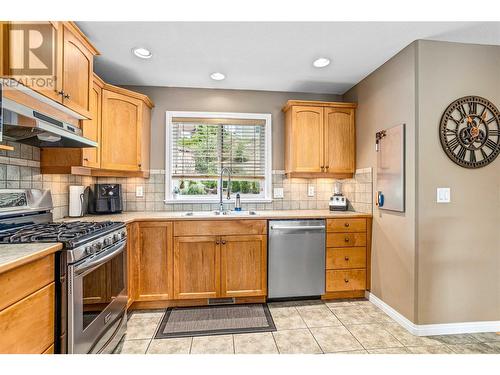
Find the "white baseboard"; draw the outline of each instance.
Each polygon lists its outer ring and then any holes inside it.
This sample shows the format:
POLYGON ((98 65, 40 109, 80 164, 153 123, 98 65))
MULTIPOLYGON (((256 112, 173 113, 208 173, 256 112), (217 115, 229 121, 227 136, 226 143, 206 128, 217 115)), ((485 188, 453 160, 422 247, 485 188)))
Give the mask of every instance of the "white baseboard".
POLYGON ((454 323, 434 324, 429 324, 419 325, 412 322, 390 306, 374 295, 369 292, 366 292, 366 298, 371 302, 378 307, 412 334, 418 336, 426 336, 452 334, 489 332, 500 332, 500 321, 489 321, 467 322, 454 323))

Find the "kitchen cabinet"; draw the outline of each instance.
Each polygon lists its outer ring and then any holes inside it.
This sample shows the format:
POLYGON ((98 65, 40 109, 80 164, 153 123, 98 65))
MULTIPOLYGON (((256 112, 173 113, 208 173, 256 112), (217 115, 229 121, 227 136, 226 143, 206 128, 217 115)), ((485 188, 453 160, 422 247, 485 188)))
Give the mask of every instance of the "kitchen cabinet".
POLYGON ((267 296, 267 237, 262 235, 245 235, 241 236, 223 236, 220 241, 221 249, 221 297, 267 296))
POLYGON ((149 177, 151 109, 153 104, 147 96, 107 84, 101 80, 98 76, 94 75, 90 101, 91 120, 82 121, 83 135, 97 142, 99 147, 93 148, 67 148, 63 149, 55 148, 41 148, 41 172, 47 174, 55 173, 60 174, 73 174, 95 176, 137 177, 149 177))
POLYGON ((63 105, 84 117, 91 118, 90 107, 90 95, 92 86, 93 64, 94 56, 100 54, 73 22, 54 22, 44 21, 31 23, 21 22, 3 22, 1 26, 2 52, 2 62, 0 66, 2 74, 13 78, 41 94, 63 105), (32 67, 26 65, 24 44, 25 34, 29 32, 29 25, 36 32, 38 27, 39 34, 51 41, 41 47, 47 49, 46 53, 52 54, 50 61, 40 60, 42 65, 52 68, 50 73, 45 72, 25 74, 27 69, 32 67))
POLYGON ((172 271, 173 253, 172 232, 173 224, 170 222, 140 222, 138 225, 138 235, 137 242, 135 286, 134 297, 135 301, 155 301, 172 299, 172 284, 173 278, 172 271))
POLYGON ((176 237, 174 241, 174 299, 180 299, 214 298, 220 295, 220 239, 216 236, 186 236, 184 237, 176 237))
POLYGON ((371 238, 371 218, 336 218, 327 220, 326 253, 326 292, 323 299, 338 298, 343 298, 364 297, 365 290, 370 290, 370 278, 371 238))
POLYGON ((2 291, 2 298, 0 302, 0 354, 34 354, 49 353, 53 351, 55 322, 55 285, 54 281, 55 271, 54 255, 52 254, 0 274, 0 287, 2 291))
POLYGON ((285 113, 285 173, 291 177, 319 178, 324 177, 343 178, 352 177, 355 171, 355 103, 304 101, 289 100, 283 109, 285 113))

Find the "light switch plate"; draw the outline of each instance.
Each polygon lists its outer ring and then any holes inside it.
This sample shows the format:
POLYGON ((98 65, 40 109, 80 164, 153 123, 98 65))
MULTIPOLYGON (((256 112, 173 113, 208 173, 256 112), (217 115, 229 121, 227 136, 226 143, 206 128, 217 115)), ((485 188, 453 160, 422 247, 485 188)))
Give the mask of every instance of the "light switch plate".
POLYGON ((273 191, 273 198, 277 199, 284 198, 284 192, 283 188, 274 188, 273 191))
POLYGON ((136 197, 143 197, 144 195, 144 187, 142 186, 136 186, 136 197))
POLYGON ((315 186, 313 185, 308 185, 308 197, 314 197, 315 195, 315 186))
POLYGON ((437 203, 450 203, 451 199, 451 189, 449 188, 437 188, 437 203))

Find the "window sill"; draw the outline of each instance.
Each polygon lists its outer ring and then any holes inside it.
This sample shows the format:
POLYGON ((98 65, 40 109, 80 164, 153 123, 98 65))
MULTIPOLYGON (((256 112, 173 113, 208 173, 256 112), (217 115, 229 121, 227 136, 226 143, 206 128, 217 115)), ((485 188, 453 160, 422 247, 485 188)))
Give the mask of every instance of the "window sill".
MULTIPOLYGON (((220 203, 218 199, 211 199, 207 200, 199 199, 165 199, 163 202, 166 204, 218 204, 220 203)), ((250 199, 246 199, 242 198, 241 201, 242 204, 255 203, 259 204, 260 203, 272 203, 273 199, 268 198, 250 199)), ((234 204, 236 200, 232 199, 233 200, 223 200, 223 204, 234 204)))

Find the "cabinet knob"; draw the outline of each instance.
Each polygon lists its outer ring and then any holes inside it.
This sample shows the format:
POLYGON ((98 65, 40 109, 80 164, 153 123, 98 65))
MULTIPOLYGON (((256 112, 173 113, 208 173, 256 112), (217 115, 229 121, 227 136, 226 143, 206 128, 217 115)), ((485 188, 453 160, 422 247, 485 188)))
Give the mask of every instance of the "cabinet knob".
POLYGON ((329 169, 329 165, 328 165, 325 167, 327 171, 329 169))
POLYGON ((346 243, 349 242, 349 238, 347 237, 345 237, 344 240, 346 243))
POLYGON ((217 245, 221 244, 220 243, 219 239, 218 241, 217 239, 215 243, 217 244, 215 245, 217 245))
POLYGON ((66 99, 70 99, 70 95, 68 94, 63 94, 63 97, 66 99))
POLYGON ((349 223, 345 223, 344 225, 345 227, 349 227, 350 224, 349 223))
POLYGON ((223 245, 227 243, 225 242, 227 241, 223 240, 221 242, 223 245))
POLYGON ((345 283, 348 283, 350 281, 347 279, 348 278, 344 279, 345 283))
POLYGON ((82 159, 85 161, 86 161, 90 160, 87 158, 82 159))
POLYGON ((63 96, 64 96, 64 91, 60 90, 62 91, 57 91, 56 89, 57 94, 63 96))
POLYGON ((347 256, 345 256, 345 261, 349 261, 350 258, 347 256))
POLYGON ((140 163, 139 162, 138 167, 142 167, 142 164, 140 163))

